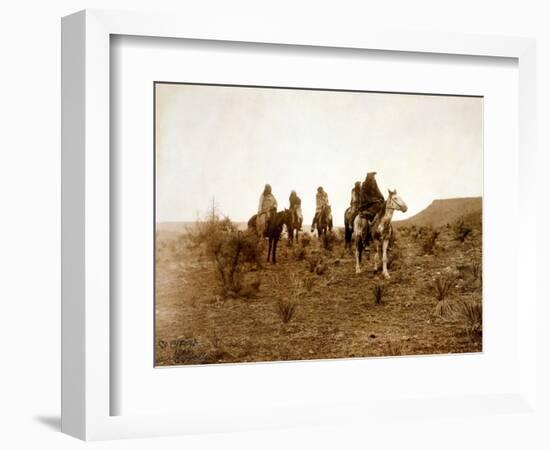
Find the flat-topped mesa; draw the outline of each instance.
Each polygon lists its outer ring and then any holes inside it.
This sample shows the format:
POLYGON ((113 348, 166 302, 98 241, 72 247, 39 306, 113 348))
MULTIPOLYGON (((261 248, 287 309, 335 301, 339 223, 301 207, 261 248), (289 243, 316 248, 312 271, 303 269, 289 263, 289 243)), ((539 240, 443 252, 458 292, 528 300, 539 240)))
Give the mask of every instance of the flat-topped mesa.
POLYGON ((482 213, 482 197, 464 197, 462 198, 438 199, 432 201, 430 205, 415 215, 404 220, 400 221, 395 221, 394 224, 398 226, 409 226, 413 225, 420 226, 445 226, 447 223, 452 224, 460 219, 473 225, 480 225, 482 213))

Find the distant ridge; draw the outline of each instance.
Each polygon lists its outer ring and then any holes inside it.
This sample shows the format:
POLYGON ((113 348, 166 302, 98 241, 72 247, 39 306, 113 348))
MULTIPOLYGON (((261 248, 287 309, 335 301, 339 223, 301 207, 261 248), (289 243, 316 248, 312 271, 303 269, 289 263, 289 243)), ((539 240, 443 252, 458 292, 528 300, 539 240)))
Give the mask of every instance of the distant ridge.
MULTIPOLYGON (((197 221, 184 221, 178 222, 171 221, 173 222, 156 222, 156 230, 159 231, 171 233, 182 233, 187 231, 197 224, 197 221)), ((244 230, 248 227, 246 222, 233 222, 239 229, 244 230)))
POLYGON ((432 226, 436 227, 446 225, 447 223, 451 224, 461 219, 472 225, 480 225, 482 216, 482 197, 469 197, 463 198, 439 199, 435 200, 426 208, 410 218, 400 221, 393 222, 399 226, 432 226))

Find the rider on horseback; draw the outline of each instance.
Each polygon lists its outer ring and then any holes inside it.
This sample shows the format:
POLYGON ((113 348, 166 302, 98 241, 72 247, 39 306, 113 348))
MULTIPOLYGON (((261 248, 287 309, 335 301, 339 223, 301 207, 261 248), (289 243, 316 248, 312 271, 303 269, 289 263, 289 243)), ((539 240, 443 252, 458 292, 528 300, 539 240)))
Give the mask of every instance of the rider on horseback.
POLYGON ((272 192, 271 186, 268 184, 266 184, 263 192, 260 197, 258 210, 257 221, 257 230, 260 235, 264 237, 268 221, 270 218, 272 213, 277 210, 277 202, 272 192))
POLYGON ((369 237, 370 225, 376 215, 380 210, 384 203, 385 199, 379 189, 375 178, 376 172, 369 172, 361 186, 359 208, 360 214, 367 219, 367 225, 363 231, 363 242, 367 245, 369 237))
POLYGON ((289 209, 294 216, 295 223, 300 225, 299 226, 301 230, 301 225, 303 218, 301 207, 301 199, 297 195, 296 191, 292 189, 289 199, 290 204, 289 209))
POLYGON ((350 223, 352 224, 355 217, 359 211, 360 207, 361 189, 361 181, 356 181, 354 187, 351 192, 350 211, 351 215, 351 219, 350 223))
POLYGON ((324 190, 322 186, 319 186, 317 190, 316 199, 316 211, 311 227, 311 232, 315 231, 314 230, 320 214, 324 208, 330 206, 329 203, 328 194, 324 190))

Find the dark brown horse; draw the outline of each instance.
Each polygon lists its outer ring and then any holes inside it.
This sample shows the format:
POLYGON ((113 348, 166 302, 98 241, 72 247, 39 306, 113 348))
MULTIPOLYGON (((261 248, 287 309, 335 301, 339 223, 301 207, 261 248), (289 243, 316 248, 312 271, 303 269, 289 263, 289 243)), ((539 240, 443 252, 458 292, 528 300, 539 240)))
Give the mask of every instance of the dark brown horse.
MULTIPOLYGON (((290 218, 292 216, 291 212, 286 209, 280 212, 272 211, 270 217, 267 221, 266 225, 266 229, 263 234, 263 238, 268 237, 268 245, 267 262, 276 263, 276 250, 278 242, 280 239, 284 226, 286 225, 288 230, 290 218)), ((248 229, 256 231, 259 235, 256 224, 257 222, 257 215, 253 215, 248 222, 248 229)))
POLYGON ((288 245, 292 245, 295 239, 298 241, 298 236, 299 232, 302 228, 302 224, 303 220, 300 218, 296 212, 292 210, 288 210, 288 219, 286 224, 287 228, 288 236, 288 245))

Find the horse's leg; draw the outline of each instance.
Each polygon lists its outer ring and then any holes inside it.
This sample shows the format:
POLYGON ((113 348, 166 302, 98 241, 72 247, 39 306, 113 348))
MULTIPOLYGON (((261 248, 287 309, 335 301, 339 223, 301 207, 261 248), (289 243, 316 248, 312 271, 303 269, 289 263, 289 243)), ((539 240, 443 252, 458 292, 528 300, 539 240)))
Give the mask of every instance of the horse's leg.
POLYGON ((267 258, 267 262, 270 262, 270 258, 272 246, 272 238, 269 238, 268 241, 268 247, 267 258))
POLYGON ((361 272, 361 264, 363 247, 363 243, 361 239, 357 239, 356 242, 355 254, 356 260, 356 274, 362 273, 361 272))
POLYGON ((274 238, 273 241, 273 246, 272 263, 275 264, 276 262, 276 251, 278 240, 278 238, 274 238))
POLYGON ((379 262, 379 250, 380 248, 379 241, 377 238, 374 243, 375 245, 374 267, 374 269, 375 274, 378 270, 379 262))
POLYGON ((386 279, 391 277, 390 276, 387 269, 387 253, 388 243, 389 243, 388 239, 384 239, 382 245, 382 257, 383 275, 386 279))

